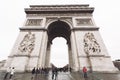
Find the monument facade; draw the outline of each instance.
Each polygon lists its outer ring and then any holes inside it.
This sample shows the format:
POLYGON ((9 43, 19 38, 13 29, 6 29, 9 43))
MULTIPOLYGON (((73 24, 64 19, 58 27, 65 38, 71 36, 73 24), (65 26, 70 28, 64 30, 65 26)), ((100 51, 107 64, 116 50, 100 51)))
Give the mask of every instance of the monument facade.
POLYGON ((62 37, 66 39, 68 47, 69 63, 69 67, 73 68, 75 72, 76 71, 82 70, 82 69, 85 65, 88 69, 88 70, 101 72, 105 71, 106 72, 114 72, 118 70, 114 67, 114 66, 108 53, 99 32, 99 27, 96 26, 93 17, 92 12, 93 14, 94 9, 93 7, 89 7, 89 5, 85 4, 87 5, 31 5, 30 8, 25 8, 26 18, 25 23, 24 21, 23 27, 20 27, 20 32, 16 41, 13 47, 11 54, 9 55, 7 60, 3 68, 4 71, 7 67, 15 67, 16 71, 19 72, 29 71, 33 69, 33 67, 40 67, 38 68, 50 67, 50 53, 52 42, 53 39, 57 37, 62 37))

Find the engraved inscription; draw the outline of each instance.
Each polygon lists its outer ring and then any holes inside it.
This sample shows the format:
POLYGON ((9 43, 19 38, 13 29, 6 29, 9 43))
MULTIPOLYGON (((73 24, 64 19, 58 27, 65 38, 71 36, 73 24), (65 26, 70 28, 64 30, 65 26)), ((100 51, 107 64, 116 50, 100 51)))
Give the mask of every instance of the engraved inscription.
POLYGON ((26 26, 41 26, 42 22, 42 19, 28 19, 26 23, 26 26))
POLYGON ((76 24, 77 26, 84 25, 93 25, 92 21, 90 20, 92 19, 76 19, 76 24))
POLYGON ((85 34, 84 39, 84 50, 86 54, 97 54, 101 52, 100 46, 94 36, 93 33, 88 32, 88 33, 85 34))
POLYGON ((35 44, 35 34, 33 34, 30 32, 24 36, 24 38, 21 42, 18 49, 22 52, 29 53, 31 53, 33 51, 35 44))

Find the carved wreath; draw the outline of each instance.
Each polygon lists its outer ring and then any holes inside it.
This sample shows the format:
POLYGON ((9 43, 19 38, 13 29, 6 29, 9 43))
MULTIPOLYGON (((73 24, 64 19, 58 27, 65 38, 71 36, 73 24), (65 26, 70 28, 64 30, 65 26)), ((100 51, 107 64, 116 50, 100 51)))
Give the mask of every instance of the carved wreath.
POLYGON ((89 32, 85 34, 84 39, 84 49, 85 53, 90 54, 96 53, 100 53, 101 51, 100 46, 94 36, 93 33, 89 33, 89 32))
POLYGON ((31 34, 31 32, 30 32, 24 36, 23 40, 22 40, 18 49, 22 52, 31 53, 33 51, 35 44, 35 34, 31 34))

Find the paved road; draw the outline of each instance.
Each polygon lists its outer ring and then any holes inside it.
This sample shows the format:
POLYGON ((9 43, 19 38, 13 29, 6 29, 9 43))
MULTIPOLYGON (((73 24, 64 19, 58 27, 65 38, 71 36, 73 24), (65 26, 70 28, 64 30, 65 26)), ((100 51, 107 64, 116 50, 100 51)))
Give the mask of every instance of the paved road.
MULTIPOLYGON (((52 80, 52 76, 51 72, 48 74, 43 74, 31 75, 31 73, 15 73, 15 75, 14 75, 12 80, 52 80)), ((120 73, 88 73, 88 78, 86 80, 120 80, 120 73)), ((63 72, 59 72, 57 77, 56 80, 85 80, 83 77, 83 74, 80 72, 71 72, 73 73, 65 72, 67 73, 63 72)), ((0 80, 4 80, 4 79, 4 77, 5 73, 4 72, 0 72, 0 80)), ((5 79, 6 80, 10 80, 9 77, 9 75, 7 79, 5 79)))

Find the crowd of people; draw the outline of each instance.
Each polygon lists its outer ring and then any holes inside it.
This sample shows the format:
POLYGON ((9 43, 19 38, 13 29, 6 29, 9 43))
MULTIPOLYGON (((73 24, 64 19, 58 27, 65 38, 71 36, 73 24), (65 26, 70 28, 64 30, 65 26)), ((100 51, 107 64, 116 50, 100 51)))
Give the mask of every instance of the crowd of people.
MULTIPOLYGON (((44 75, 48 75, 48 74, 51 70, 52 74, 52 79, 53 79, 57 80, 56 79, 58 75, 58 72, 71 72, 72 70, 72 68, 65 67, 61 68, 58 68, 54 66, 51 68, 36 68, 34 67, 31 72, 32 74, 32 79, 33 79, 35 75, 40 74, 44 75)), ((8 67, 6 71, 6 73, 4 77, 4 80, 9 79, 7 78, 12 79, 13 76, 15 72, 15 68, 13 67, 8 67)), ((89 77, 87 75, 87 68, 85 67, 83 67, 82 72, 83 70, 84 78, 85 78, 89 77)))
POLYGON ((32 74, 48 74, 48 73, 50 69, 51 68, 35 68, 35 66, 32 70, 32 74))
POLYGON ((65 67, 61 68, 54 67, 50 68, 36 68, 34 67, 31 72, 33 76, 32 75, 32 79, 35 75, 40 74, 44 75, 48 75, 48 74, 51 70, 52 74, 52 79, 56 79, 58 74, 58 72, 66 72, 70 71, 71 73, 72 69, 72 68, 65 67))
POLYGON ((55 69, 60 72, 66 72, 70 71, 71 73, 72 68, 65 67, 63 68, 51 67, 53 68, 35 68, 35 66, 32 70, 32 73, 35 74, 35 73, 38 74, 47 74, 50 70, 54 70, 55 69))

